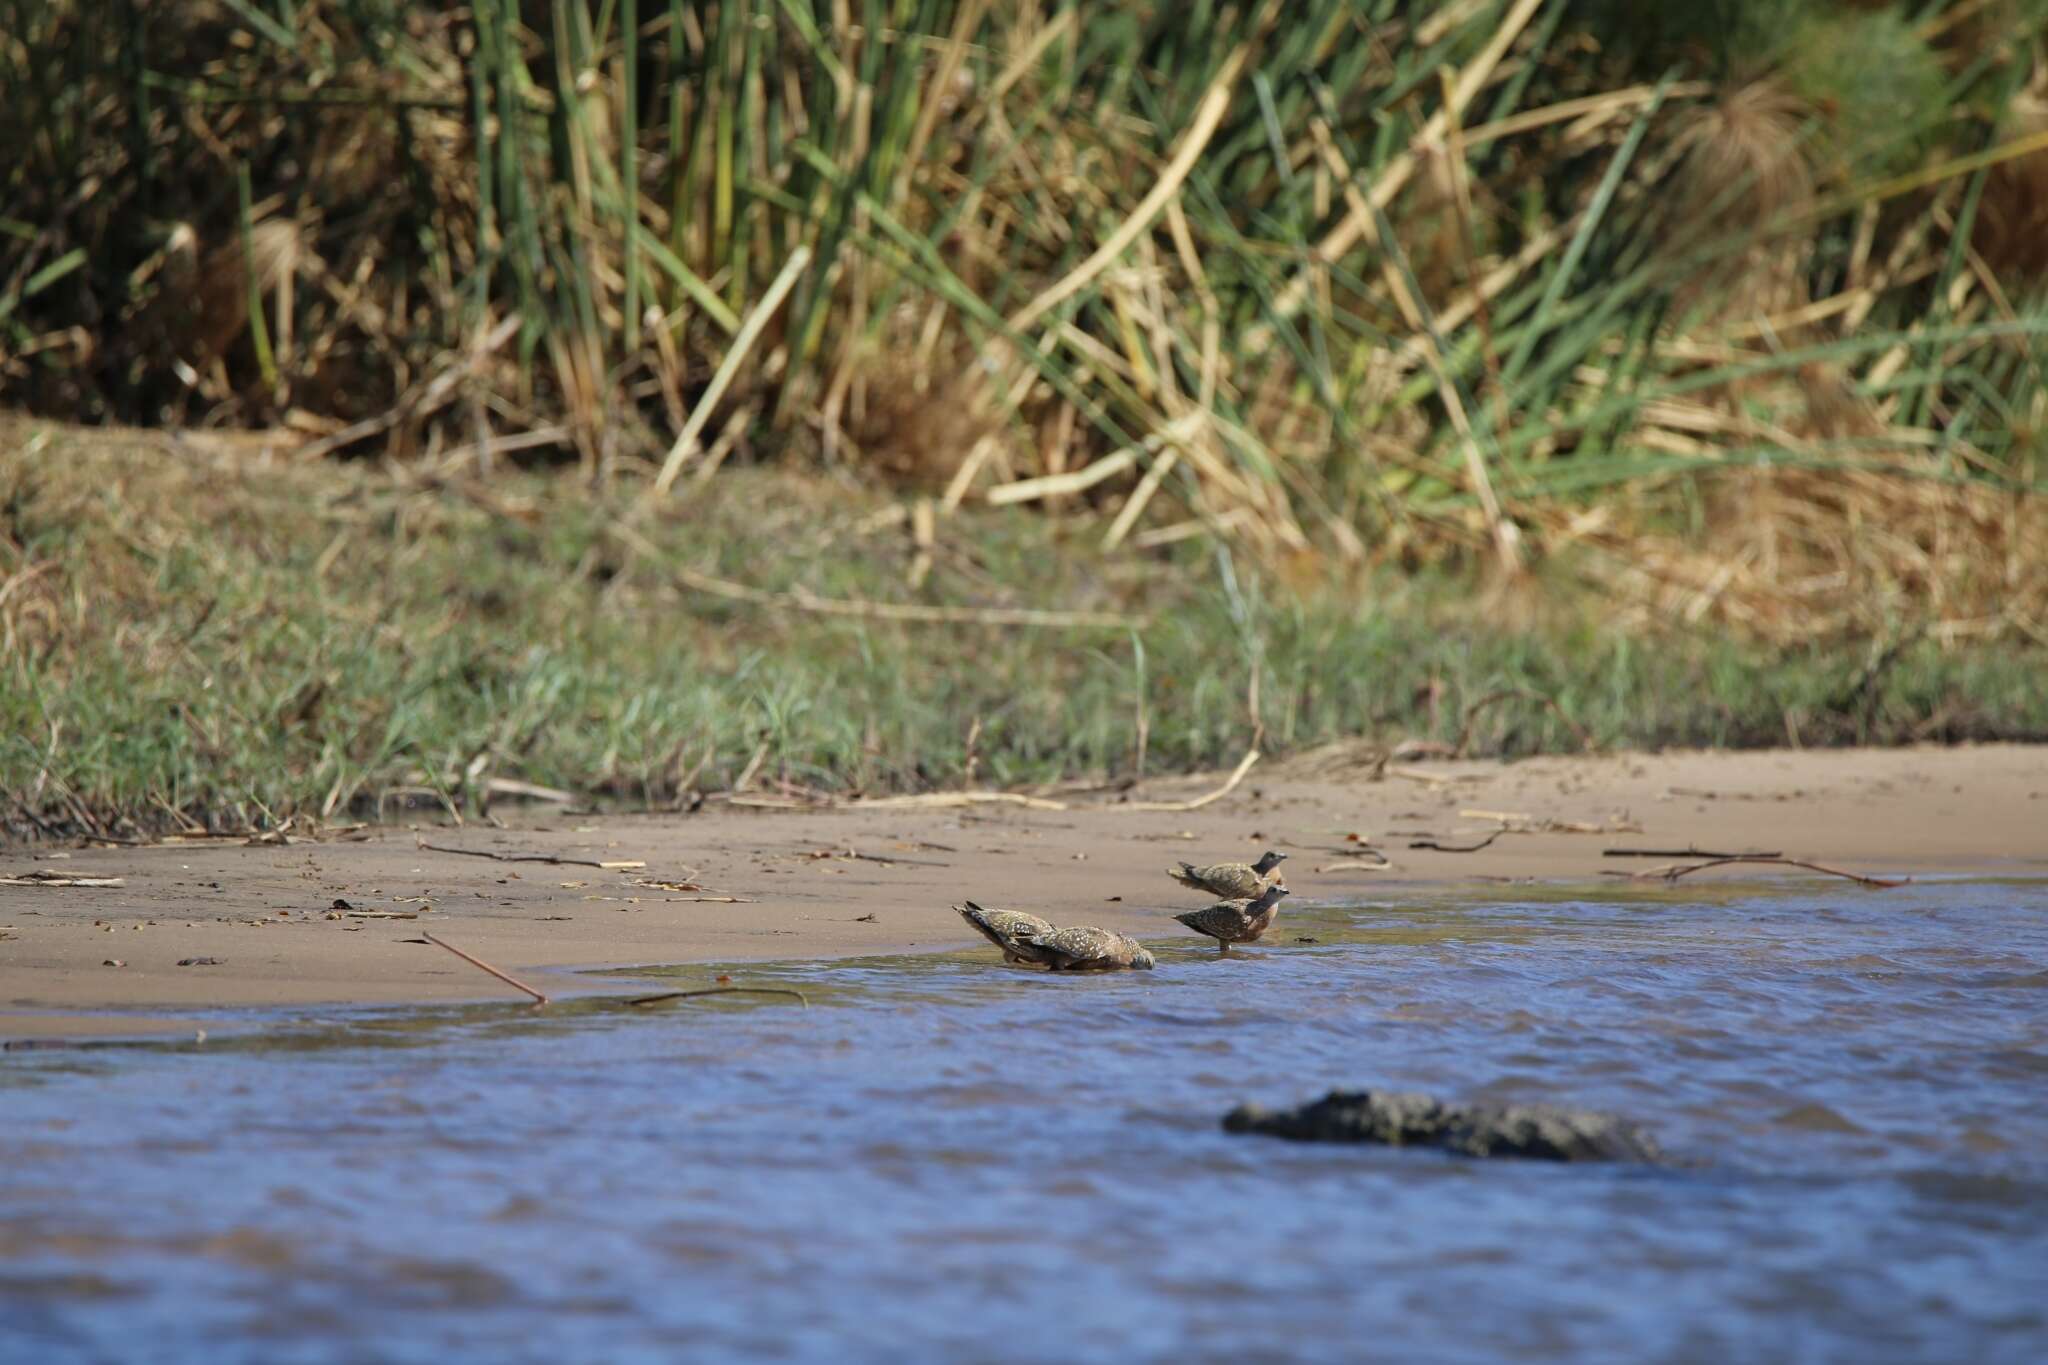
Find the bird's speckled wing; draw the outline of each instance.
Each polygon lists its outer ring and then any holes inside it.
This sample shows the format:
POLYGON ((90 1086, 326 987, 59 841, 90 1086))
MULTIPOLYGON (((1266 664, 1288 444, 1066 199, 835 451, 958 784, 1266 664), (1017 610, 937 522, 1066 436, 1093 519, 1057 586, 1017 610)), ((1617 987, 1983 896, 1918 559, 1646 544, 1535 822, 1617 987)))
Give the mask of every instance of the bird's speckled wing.
POLYGON ((1241 898, 1246 899, 1257 897, 1266 887, 1267 882, 1246 863, 1220 863, 1194 870, 1201 888, 1223 899, 1241 898))
POLYGON ((1188 912, 1174 916, 1179 922, 1196 931, 1226 942, 1244 941, 1251 928, 1251 919, 1244 910, 1249 901, 1238 900, 1220 902, 1204 909, 1188 912))
POLYGON ((1055 933, 1054 926, 1039 917, 1021 912, 980 907, 970 904, 954 907, 970 925, 1009 956, 1032 962, 1042 962, 1046 959, 1031 940, 1039 936, 1055 933))
POLYGON ((1060 958, 1077 961, 1092 959, 1111 949, 1115 936, 1103 929, 1091 927, 1071 927, 1035 937, 1032 941, 1060 958))
POLYGON ((1064 970, 1105 970, 1128 966, 1142 958, 1149 965, 1150 955, 1135 941, 1123 935, 1095 927, 1076 926, 1026 940, 1046 953, 1049 965, 1064 970))

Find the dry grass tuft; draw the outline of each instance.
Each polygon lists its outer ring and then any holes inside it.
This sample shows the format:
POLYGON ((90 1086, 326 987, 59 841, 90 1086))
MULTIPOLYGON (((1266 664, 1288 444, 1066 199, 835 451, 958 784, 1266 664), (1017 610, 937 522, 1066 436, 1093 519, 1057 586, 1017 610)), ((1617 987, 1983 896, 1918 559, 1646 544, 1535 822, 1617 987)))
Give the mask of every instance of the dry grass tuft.
POLYGON ((2005 637, 2048 643, 2048 506, 1964 484, 1940 484, 1878 472, 1757 470, 1717 477, 1708 491, 1709 536, 1690 537, 1639 531, 1619 537, 1594 537, 1593 571, 1653 617, 1688 623, 1723 619, 1750 634, 1790 645, 1893 635, 1910 622, 1943 644, 2005 637))
MULTIPOLYGON (((1712 240, 1744 237, 1763 225, 1787 220, 1810 209, 1816 197, 1816 175, 1809 161, 1807 126, 1814 112, 1770 77, 1752 81, 1676 115, 1670 151, 1678 159, 1667 201, 1664 250, 1676 258, 1712 240)), ((1782 314, 1809 302, 1805 278, 1807 243, 1779 239, 1759 241, 1691 273, 1683 288, 1684 302, 1716 319, 1782 314)))
MULTIPOLYGON (((1998 165, 1987 174, 1971 243, 1993 273, 2018 285, 2048 283, 2048 149, 1998 165)), ((2006 141, 2048 133, 2048 63, 2038 68, 2031 89, 2022 92, 2012 101, 2002 133, 2006 141)))
POLYGON ((1160 556, 1195 538, 1240 548, 1287 580, 1372 568, 1491 562, 1511 576, 1592 543, 1644 562, 1608 582, 1686 582, 1686 610, 1783 639, 1798 633, 1790 602, 1825 622, 1875 620, 1856 592, 1956 621, 2037 622, 2034 578, 1996 579, 1971 566, 2013 553, 2042 493, 2048 153, 1997 160, 1999 146, 2048 124, 2041 91, 2011 96, 2037 36, 1999 6, 1843 7, 1731 0, 1734 34, 1784 30, 1806 46, 1721 65, 1694 56, 1705 21, 1676 7, 1465 5, 1363 31, 1346 0, 1203 8, 1198 32, 1179 11, 939 0, 901 30, 857 22, 854 5, 644 4, 630 33, 617 5, 486 0, 443 10, 318 1, 143 7, 0 0, 0 116, 33 132, 0 154, 0 398, 71 418, 290 431, 306 456, 386 455, 441 477, 551 460, 638 491, 686 430, 683 491, 751 459, 815 460, 925 495, 919 564, 966 500, 1088 516, 1098 545, 1160 556), (1629 59, 1628 29, 1649 26, 1686 39, 1629 59), (1887 80, 1923 108, 1888 110, 1887 80), (2018 508, 2004 530, 1978 504, 2018 508))

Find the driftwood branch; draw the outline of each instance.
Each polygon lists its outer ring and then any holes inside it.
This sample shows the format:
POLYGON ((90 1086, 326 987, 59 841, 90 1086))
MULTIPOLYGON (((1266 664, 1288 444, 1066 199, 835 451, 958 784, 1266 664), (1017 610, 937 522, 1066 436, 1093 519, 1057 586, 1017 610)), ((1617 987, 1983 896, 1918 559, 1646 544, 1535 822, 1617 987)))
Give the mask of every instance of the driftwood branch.
POLYGON ((423 941, 443 948, 481 970, 532 997, 539 1006, 546 1006, 549 1002, 548 996, 498 968, 439 938, 428 932, 422 931, 423 941))

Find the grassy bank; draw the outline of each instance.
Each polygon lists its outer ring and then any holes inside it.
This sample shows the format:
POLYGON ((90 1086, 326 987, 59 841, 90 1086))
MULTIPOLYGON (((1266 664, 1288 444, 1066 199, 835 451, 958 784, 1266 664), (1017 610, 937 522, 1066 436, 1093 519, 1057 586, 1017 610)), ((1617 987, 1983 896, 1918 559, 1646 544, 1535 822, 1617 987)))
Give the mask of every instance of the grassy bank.
POLYGON ((1272 567, 1307 554, 1327 572, 1565 565, 1627 602, 1696 615, 1786 648, 1853 628, 1881 646, 1900 617, 2026 642, 2048 599, 2042 432, 2048 431, 2048 73, 2043 0, 1746 0, 1651 6, 1595 0, 1317 0, 1091 6, 1060 0, 499 0, 406 6, 343 0, 203 0, 167 6, 0 0, 0 116, 23 133, 0 151, 0 400, 60 419, 289 430, 311 455, 385 455, 456 477, 494 480, 540 458, 623 484, 770 462, 1099 519, 1109 540, 1184 534, 1272 567))
POLYGON ((1613 623, 1612 603, 1560 584, 1497 590, 1446 575, 1286 583, 1212 545, 1181 543, 1144 556, 1100 554, 1098 522, 986 510, 939 522, 926 540, 914 510, 841 479, 737 470, 657 509, 547 475, 425 480, 367 466, 298 465, 145 433, 97 433, 18 421, 0 426, 0 816, 12 832, 271 824, 290 815, 393 814, 393 797, 474 810, 495 779, 535 782, 633 806, 668 806, 734 787, 870 792, 1118 777, 1228 764, 1253 743, 1274 754, 1341 740, 1434 740, 1488 756, 1611 746, 1736 745, 2048 736, 2047 650, 1941 639, 1902 617, 1887 644, 1849 636, 1788 648, 1739 643, 1715 628, 1613 623), (889 611, 976 619, 882 620, 889 611))

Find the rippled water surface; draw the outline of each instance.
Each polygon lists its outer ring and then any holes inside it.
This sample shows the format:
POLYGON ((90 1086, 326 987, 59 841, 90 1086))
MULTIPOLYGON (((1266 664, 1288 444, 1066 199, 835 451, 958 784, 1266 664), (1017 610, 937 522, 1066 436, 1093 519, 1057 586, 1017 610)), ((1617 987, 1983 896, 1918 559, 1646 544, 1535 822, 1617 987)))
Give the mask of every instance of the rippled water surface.
POLYGON ((470 1010, 426 1016, 245 1017, 202 1047, 10 1053, 0 1069, 0 1360, 659 1360, 732 1356, 810 1360, 1761 1359, 2048 1360, 2048 888, 1960 883, 1889 890, 1291 908, 1271 944, 1222 961, 1166 932, 1155 973, 1061 979, 997 966, 994 953, 753 970, 746 979, 801 986, 813 1003, 470 1010), (1217 1119, 1239 1099, 1291 1103, 1336 1084, 1581 1104, 1635 1116, 1683 1160, 1658 1169, 1494 1162, 1223 1135, 1217 1119))

